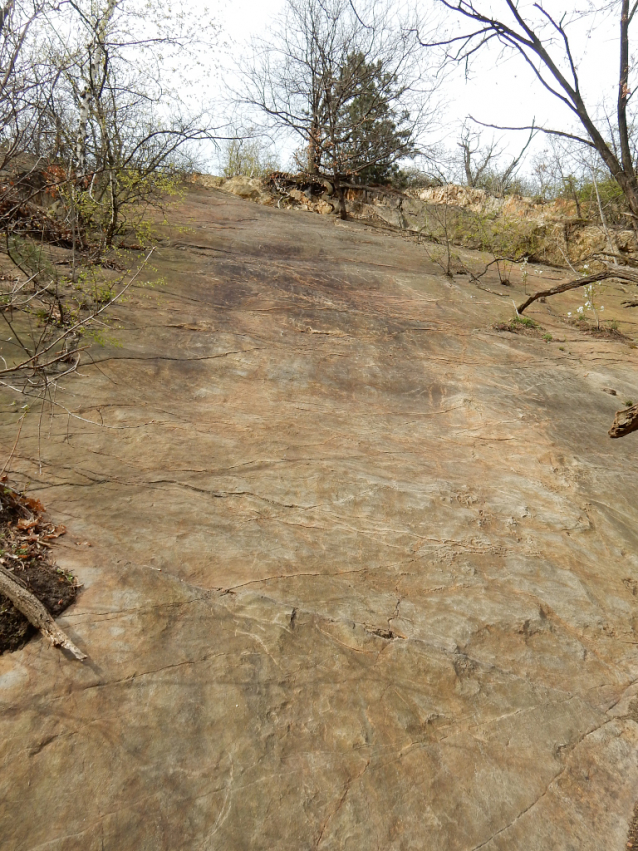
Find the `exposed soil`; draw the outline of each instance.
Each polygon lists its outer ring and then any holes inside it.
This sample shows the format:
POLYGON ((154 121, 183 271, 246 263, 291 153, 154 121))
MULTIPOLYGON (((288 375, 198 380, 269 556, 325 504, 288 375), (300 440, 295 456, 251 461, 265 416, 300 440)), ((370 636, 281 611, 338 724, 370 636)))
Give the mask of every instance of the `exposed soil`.
MULTIPOLYGON (((65 533, 64 527, 56 527, 43 517, 44 508, 40 502, 25 495, 4 483, 0 492, 0 563, 22 580, 26 586, 43 604, 53 617, 57 617, 75 600, 78 587, 74 578, 55 566, 51 557, 49 541, 65 533)), ((20 649, 36 631, 23 616, 4 595, 0 594, 0 653, 20 649)))

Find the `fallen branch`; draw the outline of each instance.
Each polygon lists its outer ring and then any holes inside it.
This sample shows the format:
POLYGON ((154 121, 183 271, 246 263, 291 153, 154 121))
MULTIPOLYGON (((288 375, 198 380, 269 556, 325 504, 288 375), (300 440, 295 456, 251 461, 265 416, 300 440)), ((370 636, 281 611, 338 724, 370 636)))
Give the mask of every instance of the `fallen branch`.
POLYGON ((566 282, 550 289, 538 292, 531 296, 517 308, 517 313, 522 314, 532 303, 538 299, 554 295, 591 284, 612 278, 621 278, 632 281, 634 283, 638 283, 638 279, 636 276, 632 277, 620 270, 611 271, 606 269, 606 271, 574 280, 566 282))
POLYGON ((610 438, 620 438, 638 430, 638 404, 628 408, 617 412, 613 423, 608 433, 610 438))
POLYGON ((66 635, 57 625, 42 603, 29 591, 19 578, 4 567, 0 566, 0 593, 4 594, 35 628, 39 629, 52 646, 60 646, 70 652, 77 659, 81 661, 87 657, 66 635))

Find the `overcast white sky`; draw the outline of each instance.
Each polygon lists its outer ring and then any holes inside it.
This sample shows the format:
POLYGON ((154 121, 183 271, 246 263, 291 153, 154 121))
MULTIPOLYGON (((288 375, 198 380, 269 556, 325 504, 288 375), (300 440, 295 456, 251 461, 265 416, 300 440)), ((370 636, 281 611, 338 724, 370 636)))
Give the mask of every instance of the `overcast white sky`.
MULTIPOLYGON (((488 123, 512 126, 530 123, 534 117, 537 123, 564 128, 571 120, 569 111, 545 91, 522 61, 516 57, 497 64, 495 52, 482 53, 474 64, 471 78, 466 81, 460 69, 450 76, 444 89, 442 122, 449 127, 448 144, 453 148, 460 124, 467 115, 488 123)), ((582 27, 576 40, 582 91, 589 94, 588 105, 593 107, 604 99, 615 101, 618 63, 616 21, 600 17, 590 37, 582 27)), ((222 51, 219 57, 223 65, 229 65, 229 56, 240 57, 252 35, 265 35, 269 24, 284 7, 285 0, 221 0, 221 4, 213 10, 223 29, 223 37, 231 43, 229 53, 222 51)), ((571 11, 576 3, 560 0, 545 0, 545 8, 559 18, 564 10, 571 11)), ((512 150, 523 143, 525 134, 507 134, 504 140, 512 150)), ((504 0, 492 0, 493 11, 503 13, 504 0)), ((421 0, 424 8, 431 6, 431 0, 421 0)), ((523 6, 533 0, 523 0, 523 6)))

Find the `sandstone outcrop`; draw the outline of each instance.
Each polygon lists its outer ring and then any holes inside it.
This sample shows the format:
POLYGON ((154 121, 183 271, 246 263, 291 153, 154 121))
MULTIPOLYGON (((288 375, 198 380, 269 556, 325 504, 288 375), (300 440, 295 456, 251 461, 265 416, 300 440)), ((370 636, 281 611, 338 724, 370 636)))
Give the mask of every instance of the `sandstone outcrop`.
MULTIPOLYGON (((193 185, 154 260, 166 283, 153 290, 138 289, 117 311, 116 336, 58 390, 53 411, 27 416, 11 467, 69 530, 55 555, 85 586, 59 623, 90 659, 78 664, 37 638, 20 651, 0 657, 0 845, 8 851, 362 851, 623 851, 638 796, 638 457, 634 435, 612 442, 606 432, 622 399, 638 399, 638 354, 626 341, 587 337, 538 304, 532 312, 557 339, 495 332, 494 321, 508 320, 524 286, 515 280, 506 299, 440 273, 419 245, 353 223, 250 204, 230 194, 193 185)), ((0 438, 7 454, 15 440, 17 414, 4 390, 0 438)))
MULTIPOLYGON (((638 260, 638 246, 634 231, 615 227, 607 231, 599 225, 578 217, 573 203, 560 199, 551 203, 536 202, 532 199, 516 195, 497 198, 482 190, 453 185, 401 191, 379 187, 348 186, 346 193, 346 207, 349 215, 360 220, 376 219, 396 229, 418 234, 423 238, 489 252, 502 256, 528 257, 530 261, 547 263, 560 267, 596 262, 594 255, 610 252, 638 260)), ((197 175, 196 180, 206 186, 215 187, 261 204, 295 207, 325 215, 338 212, 338 206, 327 193, 318 198, 293 187, 283 192, 270 180, 240 177, 228 179, 197 175)), ((290 185, 294 186, 294 176, 290 176, 290 185)))

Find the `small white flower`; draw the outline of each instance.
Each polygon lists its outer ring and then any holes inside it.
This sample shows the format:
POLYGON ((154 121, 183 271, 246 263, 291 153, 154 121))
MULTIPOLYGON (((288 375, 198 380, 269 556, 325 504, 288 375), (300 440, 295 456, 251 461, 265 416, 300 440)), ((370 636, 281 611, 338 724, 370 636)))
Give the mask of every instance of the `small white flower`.
POLYGON ((589 264, 584 264, 584 267, 582 268, 587 269, 589 268, 589 264))
POLYGON ((604 311, 604 306, 601 306, 600 309, 602 311, 604 311))
POLYGON ((572 312, 568 312, 567 314, 569 318, 570 317, 572 316, 572 312))
POLYGON ((581 306, 582 307, 578 307, 578 311, 577 312, 581 314, 584 312, 584 308, 581 306))

